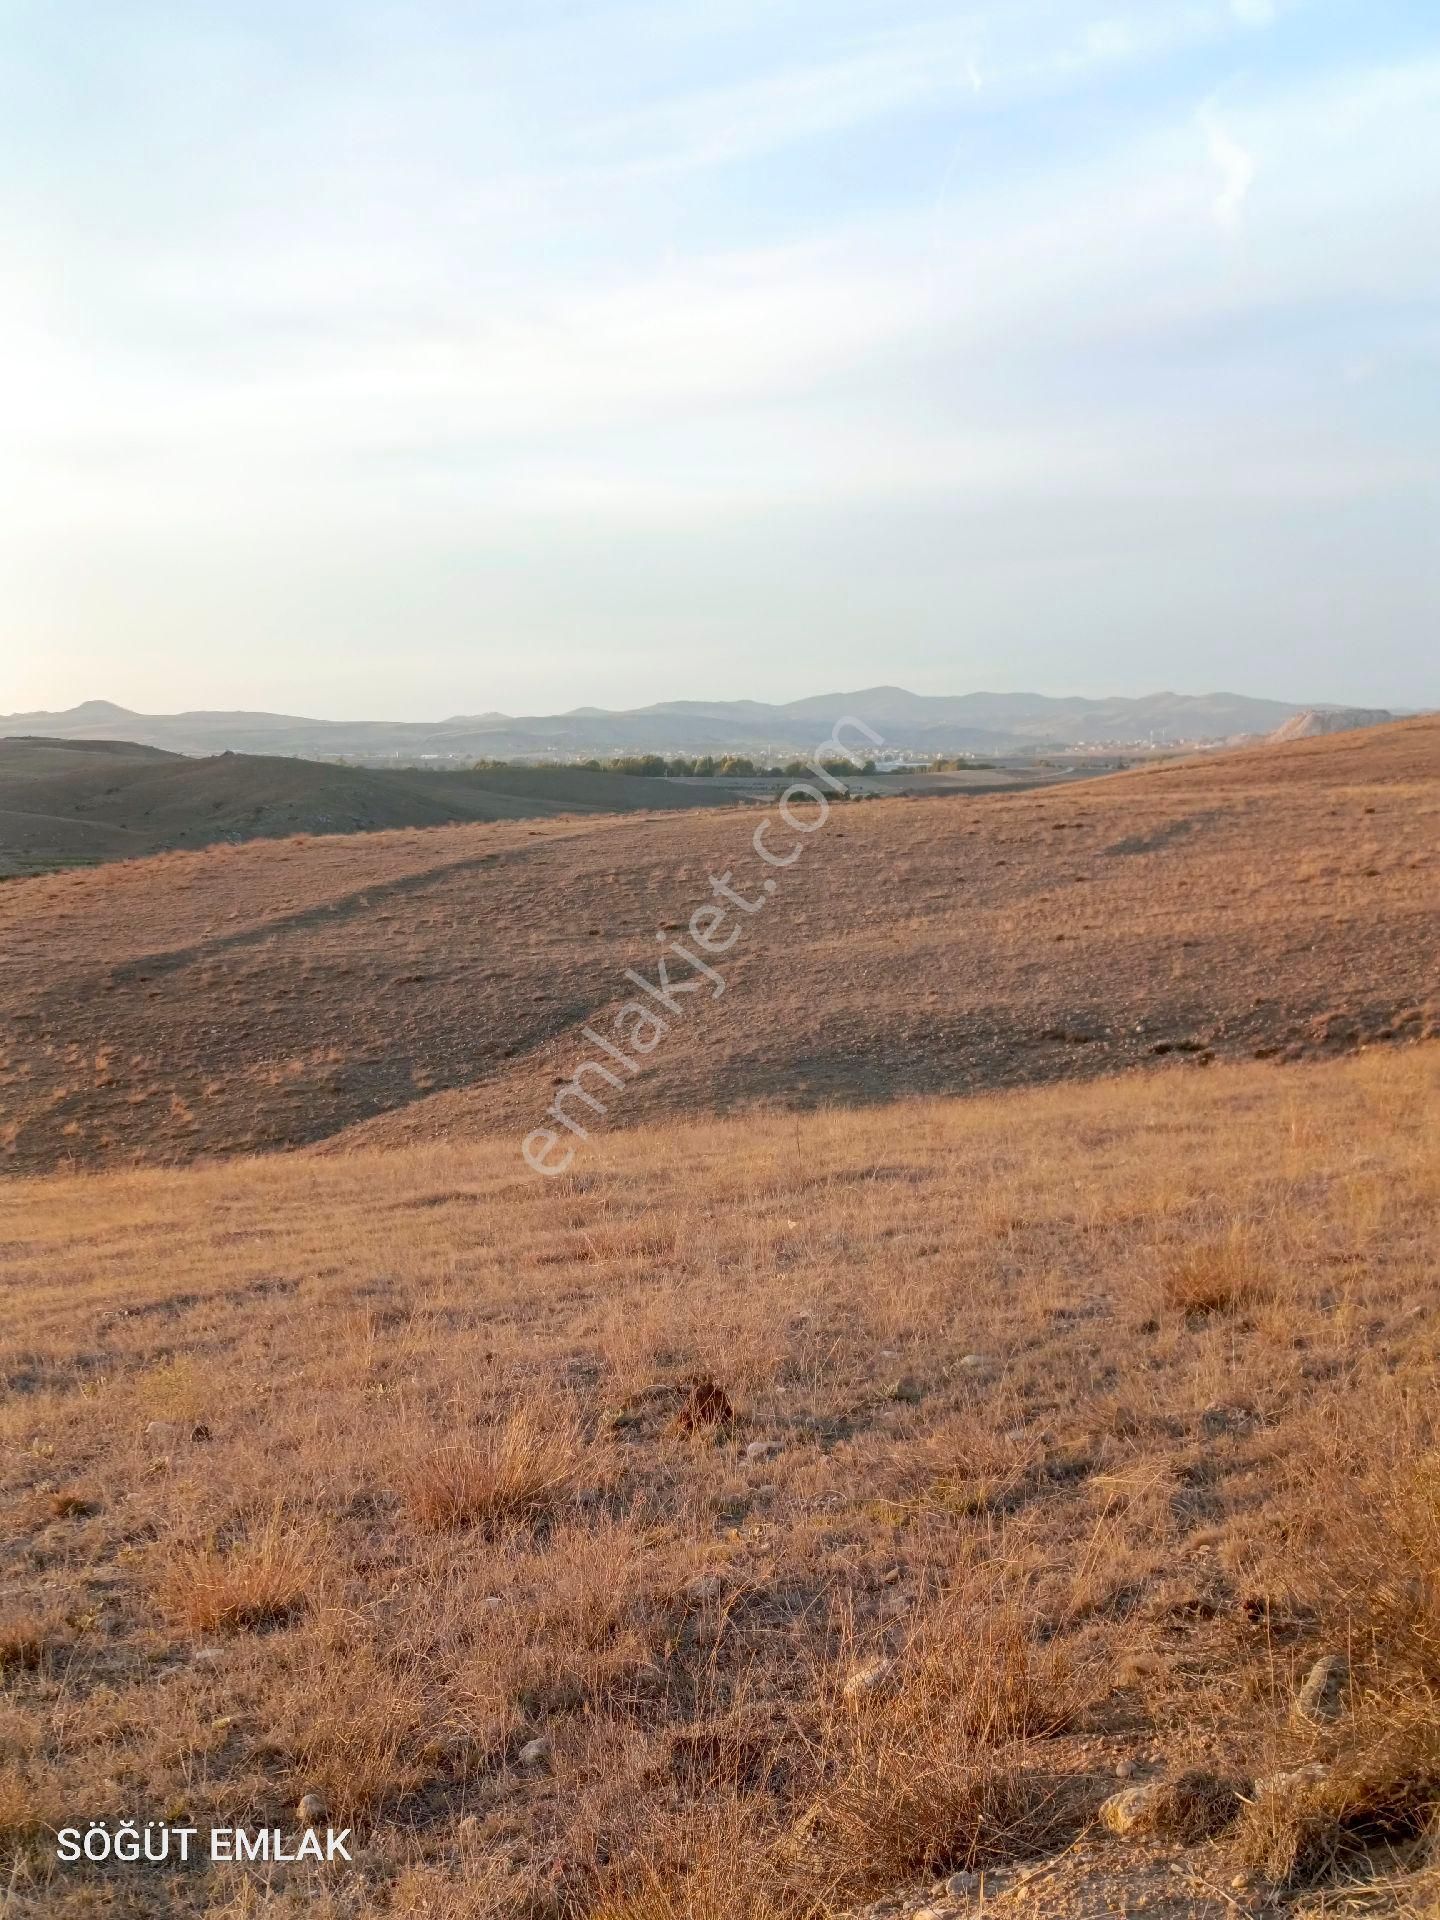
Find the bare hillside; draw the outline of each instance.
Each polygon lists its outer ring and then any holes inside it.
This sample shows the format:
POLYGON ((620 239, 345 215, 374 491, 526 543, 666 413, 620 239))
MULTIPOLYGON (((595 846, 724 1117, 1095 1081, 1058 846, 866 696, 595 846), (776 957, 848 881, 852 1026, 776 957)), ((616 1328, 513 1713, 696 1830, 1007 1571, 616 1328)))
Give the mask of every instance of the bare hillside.
POLYGON ((163 851, 303 833, 324 835, 465 822, 720 804, 726 796, 674 782, 567 768, 376 771, 285 757, 228 753, 196 759, 123 743, 0 740, 0 877, 163 851))
POLYGON ((778 1103, 805 1107, 1086 1077, 1170 1059, 1296 1058, 1434 1033, 1440 1013, 1435 937, 1440 809, 1440 721, 1428 721, 1198 760, 1037 793, 840 806, 807 839, 774 820, 771 846, 804 849, 787 868, 770 870, 755 855, 756 812, 706 811, 251 843, 12 884, 0 889, 3 1139, 12 1170, 228 1153, 338 1138, 388 1141, 530 1131, 601 1033, 656 965, 722 879, 764 911, 731 913, 739 934, 711 981, 688 997, 665 1040, 609 1104, 606 1125, 778 1103))

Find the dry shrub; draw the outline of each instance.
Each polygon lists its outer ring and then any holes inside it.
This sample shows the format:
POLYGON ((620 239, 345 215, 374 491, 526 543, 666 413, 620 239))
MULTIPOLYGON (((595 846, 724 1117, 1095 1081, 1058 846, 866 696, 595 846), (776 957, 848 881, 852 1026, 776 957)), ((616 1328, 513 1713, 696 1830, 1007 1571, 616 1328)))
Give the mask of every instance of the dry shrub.
POLYGON ((1402 1849, 1436 1831, 1440 1815, 1440 1453, 1428 1452, 1392 1468, 1388 1476, 1353 1489, 1354 1504, 1335 1531, 1335 1558, 1324 1570, 1331 1596, 1328 1640, 1350 1648, 1350 1711, 1325 1734, 1310 1733, 1305 1749, 1287 1756, 1289 1764, 1314 1759, 1317 1740, 1325 1756, 1317 1778, 1297 1781, 1283 1792, 1260 1795, 1247 1811, 1236 1840, 1240 1857, 1281 1885, 1315 1884, 1352 1869, 1376 1849, 1402 1849))
POLYGON ((225 1545, 210 1543, 172 1548, 161 1566, 157 1596, 163 1611, 181 1624, 198 1631, 236 1631, 262 1629, 289 1621, 316 1601, 323 1578, 315 1528, 296 1528, 278 1509, 252 1530, 225 1545))
POLYGON ((402 1479, 402 1493, 418 1525, 429 1531, 441 1532, 473 1527, 494 1538, 517 1526, 531 1524, 555 1507, 573 1484, 581 1457, 580 1437, 571 1423, 543 1425, 523 1409, 498 1423, 478 1438, 463 1434, 442 1443, 409 1467, 402 1479))
POLYGON ((1274 1290, 1272 1279, 1261 1264, 1248 1237, 1234 1234, 1223 1240, 1203 1243, 1184 1249, 1164 1274, 1163 1297, 1166 1306, 1188 1317, 1203 1318, 1218 1314, 1239 1315, 1271 1300, 1274 1290))
POLYGON ((431 1774, 454 1772, 454 1759, 442 1734, 428 1738, 421 1665, 415 1654, 352 1641, 344 1631, 327 1633, 323 1620, 313 1640, 307 1634, 295 1686, 284 1688, 282 1709, 271 1718, 276 1742, 290 1751, 296 1770, 296 1788, 318 1792, 333 1819, 344 1822, 371 1816, 422 1788, 431 1774))
POLYGON ((34 1669, 40 1665, 46 1649, 46 1627, 40 1616, 31 1612, 6 1612, 0 1619, 0 1676, 14 1671, 34 1669))
POLYGON ((856 1891, 890 1886, 946 1866, 969 1867, 1036 1851, 1062 1829, 1071 1809, 1034 1768, 1031 1742, 1070 1727, 1089 1696, 1085 1681, 1062 1648, 1036 1645, 1023 1612, 1013 1599, 961 1593, 943 1598, 916 1634, 883 1690, 836 1702, 824 1735, 826 1778, 805 1823, 854 1874, 856 1891))
POLYGON ((12 1897, 18 1880, 23 1857, 28 1854, 47 1859, 53 1858, 55 1829, 64 1823, 68 1813, 67 1802, 52 1773, 41 1763, 7 1755, 0 1763, 0 1859, 13 1864, 14 1879, 10 1882, 12 1897))
POLYGON ((646 1565, 658 1549, 654 1537, 626 1522, 601 1520, 572 1525, 558 1521, 542 1542, 527 1542, 509 1565, 506 1603, 476 1615, 475 1595, 457 1595, 457 1626, 466 1648, 455 1677, 470 1739, 497 1760, 520 1736, 565 1716, 607 1713, 627 1722, 649 1720, 659 1711, 659 1698, 683 1680, 679 1667, 667 1657, 667 1639, 676 1630, 673 1616, 646 1565))
POLYGON ((599 1895, 591 1909, 591 1920, 808 1920, 828 1910, 824 1899, 788 1868, 772 1834, 761 1831, 752 1809, 727 1796, 717 1802, 653 1821, 623 1865, 602 1879, 599 1895))

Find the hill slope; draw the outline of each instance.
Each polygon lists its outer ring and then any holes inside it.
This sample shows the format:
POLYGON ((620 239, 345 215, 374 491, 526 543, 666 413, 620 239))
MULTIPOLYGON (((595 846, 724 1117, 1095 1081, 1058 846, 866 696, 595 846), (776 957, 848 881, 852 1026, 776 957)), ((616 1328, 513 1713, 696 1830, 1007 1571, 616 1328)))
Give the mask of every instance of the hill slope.
POLYGON ((1342 708, 1331 710, 1309 710, 1292 716, 1278 727, 1270 738, 1277 742, 1308 738, 1365 728, 1388 723, 1395 717, 1384 710, 1342 708))
POLYGON ((1313 1054, 1435 1031, 1440 1005, 1434 934, 1440 830, 1440 720, 1187 761, 1039 793, 839 807, 808 842, 774 821, 770 846, 805 851, 784 869, 766 869, 754 852, 755 812, 721 811, 458 827, 217 848, 0 888, 3 1142, 13 1169, 232 1152, 318 1141, 506 1133, 519 1145, 593 1046, 580 1030, 605 1031, 660 956, 722 879, 759 910, 732 913, 733 947, 717 965, 725 991, 689 994, 642 1072, 603 1094, 610 1125, 779 1102, 802 1106, 1040 1082, 1183 1058, 1313 1054))
POLYGON ((722 804, 726 795, 668 781, 556 768, 438 772, 360 769, 291 758, 227 753, 199 760, 122 742, 57 743, 0 740, 0 876, 172 848, 302 833, 326 834, 570 814, 722 804))
POLYGON ((8 1305, 0 1345, 6 1751, 0 1837, 15 1920, 282 1914, 765 1920, 935 1907, 954 1920, 1090 1920, 1112 1912, 1184 1920, 1295 1920, 1322 1910, 1276 1882, 1342 1876, 1373 1920, 1434 1914, 1438 1874, 1410 1882, 1440 1783, 1440 1528, 1435 1499, 1439 1048, 1415 1048, 1281 1074, 1254 1065, 866 1112, 643 1128, 605 1140, 579 1180, 519 1179, 508 1141, 0 1185, 8 1305), (157 1814, 197 1827, 293 1827, 304 1794, 352 1833, 355 1868, 58 1866, 54 1830, 157 1814), (1095 1816, 1108 1795, 1165 1784, 1188 1822, 1115 1836, 1095 1816), (1348 1712, 1307 1725, 1290 1708, 1315 1662, 1349 1651, 1348 1712))

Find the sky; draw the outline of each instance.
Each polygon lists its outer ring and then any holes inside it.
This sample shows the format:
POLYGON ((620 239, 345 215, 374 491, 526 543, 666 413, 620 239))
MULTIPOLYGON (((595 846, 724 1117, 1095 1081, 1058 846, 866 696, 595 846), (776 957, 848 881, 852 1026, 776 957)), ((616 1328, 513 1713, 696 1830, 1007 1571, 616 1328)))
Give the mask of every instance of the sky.
POLYGON ((924 692, 1226 690, 1369 705, 1440 706, 1440 12, 1427 0, 694 0, 244 0, 0 0, 0 713, 106 698, 146 711, 215 706, 396 719, 728 696, 774 699, 889 682, 924 692))

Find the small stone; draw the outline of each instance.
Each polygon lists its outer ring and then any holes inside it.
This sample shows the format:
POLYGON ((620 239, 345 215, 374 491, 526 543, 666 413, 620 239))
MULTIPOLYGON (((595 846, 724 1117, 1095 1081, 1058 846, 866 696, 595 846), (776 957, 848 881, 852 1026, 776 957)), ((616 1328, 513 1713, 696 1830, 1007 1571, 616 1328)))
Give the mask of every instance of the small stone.
POLYGON ((223 1659, 222 1649, 206 1647, 201 1647, 193 1650, 190 1657, 193 1664, 203 1665, 214 1665, 223 1659))
POLYGON ((1249 1433, 1257 1423, 1253 1409, 1240 1405, 1215 1402, 1205 1408, 1200 1415, 1201 1436, 1210 1439, 1249 1433))
POLYGON ((1192 1770, 1171 1781, 1162 1781, 1124 1789, 1101 1803, 1100 1821, 1114 1833, 1147 1835, 1193 1844, 1213 1836, 1230 1823, 1241 1807, 1238 1785, 1203 1770, 1192 1770))
POLYGON ((782 1443, 772 1438, 750 1442, 744 1450, 744 1458, 748 1461, 762 1461, 774 1458, 784 1451, 782 1443))
POLYGON ((178 1423, 159 1419, 151 1419, 145 1426, 144 1437, 153 1447, 164 1448, 177 1446, 184 1437, 184 1431, 178 1423))
POLYGON ((1328 1777, 1328 1768, 1320 1762, 1312 1762, 1295 1769, 1282 1771, 1259 1778, 1254 1782, 1253 1795, 1254 1800, 1285 1798, 1300 1794, 1325 1782, 1328 1777))
POLYGON ((519 1763, 528 1768, 537 1768, 545 1764, 551 1754, 551 1741, 545 1736, 540 1736, 528 1742, 520 1748, 518 1755, 519 1763))
POLYGON ((501 1609, 504 1603, 501 1596, 492 1594, 484 1597, 480 1604, 483 1611, 493 1613, 501 1609))
POLYGON ((1331 1654, 1317 1659, 1310 1669, 1296 1697, 1292 1713, 1296 1718, 1313 1723, 1333 1721, 1344 1712, 1349 1689, 1349 1663, 1343 1655, 1331 1654))
POLYGON ((1133 1777, 1137 1770, 1135 1761, 1130 1758, 1124 1758, 1116 1766, 1114 1771, 1117 1778, 1127 1780, 1133 1777))
POLYGON ((302 1825, 306 1827, 314 1827, 326 1824, 328 1820, 327 1808, 322 1798, 314 1792, 306 1792, 298 1802, 297 1815, 302 1825))
POLYGON ((843 1697, 850 1701, 876 1693, 890 1677, 891 1664, 884 1660, 875 1660, 853 1669, 847 1678, 842 1689, 843 1697))
POLYGON ((993 1364, 991 1357, 983 1353, 974 1352, 963 1355, 958 1364, 962 1370, 977 1372, 989 1370, 993 1364))
POLYGON ((1139 1827, 1144 1819, 1149 1805, 1149 1796, 1154 1790, 1136 1786, 1126 1789, 1105 1799, 1099 1810, 1102 1823, 1113 1832, 1124 1836, 1139 1827))
POLYGON ((923 1398, 923 1389, 919 1381, 912 1374, 905 1374, 893 1383, 887 1391, 887 1398, 895 1402, 913 1405, 919 1404, 923 1398))
POLYGON ((949 1876, 945 1883, 945 1894, 952 1899, 967 1898, 980 1888, 982 1876, 977 1872, 959 1871, 949 1876))

